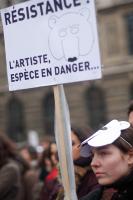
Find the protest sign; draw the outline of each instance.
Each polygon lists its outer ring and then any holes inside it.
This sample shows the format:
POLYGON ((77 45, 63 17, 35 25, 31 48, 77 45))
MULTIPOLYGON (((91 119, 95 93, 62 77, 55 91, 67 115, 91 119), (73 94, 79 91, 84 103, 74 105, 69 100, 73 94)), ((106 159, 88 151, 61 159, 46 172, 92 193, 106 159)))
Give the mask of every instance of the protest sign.
POLYGON ((101 69, 97 31, 95 9, 94 0, 56 0, 51 1, 34 0, 22 3, 21 3, 1 10, 2 21, 4 33, 5 42, 6 58, 9 90, 15 90, 31 88, 42 86, 54 85, 102 78, 101 77, 101 69))

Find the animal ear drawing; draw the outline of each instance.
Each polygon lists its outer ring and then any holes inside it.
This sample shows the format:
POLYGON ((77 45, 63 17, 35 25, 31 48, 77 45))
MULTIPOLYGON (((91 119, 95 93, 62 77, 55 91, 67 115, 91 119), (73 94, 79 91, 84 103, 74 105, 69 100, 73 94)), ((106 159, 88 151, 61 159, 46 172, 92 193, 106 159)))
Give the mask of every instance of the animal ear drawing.
POLYGON ((90 15, 89 10, 90 9, 85 8, 80 10, 78 11, 80 12, 73 12, 65 14, 60 17, 54 16, 50 17, 48 22, 49 24, 50 29, 49 36, 49 48, 52 55, 56 60, 64 59, 68 62, 75 62, 80 58, 78 57, 84 56, 90 53, 92 49, 94 42, 93 28, 91 24, 88 19, 90 15))
POLYGON ((79 10, 79 14, 84 17, 87 19, 85 20, 88 20, 90 16, 90 14, 89 9, 85 8, 81 8, 83 9, 79 10))
POLYGON ((48 20, 49 26, 50 28, 54 28, 54 27, 56 24, 58 20, 58 17, 54 16, 52 16, 49 20, 49 22, 48 20))

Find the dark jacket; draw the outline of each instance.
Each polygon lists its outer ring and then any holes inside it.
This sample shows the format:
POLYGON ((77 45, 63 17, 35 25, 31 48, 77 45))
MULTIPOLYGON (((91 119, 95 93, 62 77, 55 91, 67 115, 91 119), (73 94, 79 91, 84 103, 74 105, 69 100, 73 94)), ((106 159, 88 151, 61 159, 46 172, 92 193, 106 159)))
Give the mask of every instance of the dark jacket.
POLYGON ((96 190, 91 192, 87 195, 80 199, 81 200, 81 199, 84 200, 111 200, 113 193, 114 195, 114 191, 111 187, 110 189, 97 188, 96 190))
POLYGON ((80 200, 100 200, 101 198, 102 192, 101 188, 97 188, 97 189, 91 192, 87 195, 81 198, 80 200))
POLYGON ((90 192, 94 190, 100 186, 98 184, 96 178, 92 170, 90 169, 88 169, 86 173, 84 175, 80 180, 80 182, 77 189, 77 194, 78 198, 80 198, 84 196, 90 192))
MULTIPOLYGON (((133 174, 132 172, 129 176, 125 177, 118 181, 114 184, 110 186, 111 189, 111 187, 115 189, 115 191, 112 196, 111 199, 112 200, 133 200, 133 174)), ((81 200, 99 200, 103 199, 102 197, 105 190, 105 188, 104 188, 100 187, 102 188, 96 189, 96 190, 92 192, 80 199, 81 200)))

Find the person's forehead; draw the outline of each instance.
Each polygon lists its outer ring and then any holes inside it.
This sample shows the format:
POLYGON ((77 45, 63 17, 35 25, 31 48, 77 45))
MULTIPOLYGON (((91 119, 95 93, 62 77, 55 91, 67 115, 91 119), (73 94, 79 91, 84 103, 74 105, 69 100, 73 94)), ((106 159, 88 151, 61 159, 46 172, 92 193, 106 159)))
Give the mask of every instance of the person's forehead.
POLYGON ((71 134, 71 138, 74 140, 79 140, 80 141, 78 137, 75 132, 72 131, 71 134))
POLYGON ((52 142, 51 147, 56 147, 56 143, 53 143, 52 142))
POLYGON ((92 147, 92 152, 96 152, 94 151, 98 152, 102 150, 107 150, 112 149, 114 145, 112 144, 108 144, 110 145, 106 145, 101 147, 92 147))

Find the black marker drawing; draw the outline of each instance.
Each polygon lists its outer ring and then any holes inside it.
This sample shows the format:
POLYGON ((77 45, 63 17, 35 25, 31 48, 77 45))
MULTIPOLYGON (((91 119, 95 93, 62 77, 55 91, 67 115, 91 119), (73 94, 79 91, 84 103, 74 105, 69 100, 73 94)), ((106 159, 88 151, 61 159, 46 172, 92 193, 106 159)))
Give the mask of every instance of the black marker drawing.
POLYGON ((84 56, 88 54, 89 54, 92 49, 94 42, 94 36, 91 24, 88 20, 89 16, 89 10, 86 8, 83 9, 79 11, 79 13, 74 12, 72 13, 68 13, 63 15, 59 18, 55 16, 50 17, 49 20, 50 33, 49 36, 49 48, 53 57, 57 60, 59 60, 63 58, 67 61, 69 62, 73 62, 77 60, 80 56, 84 56))

